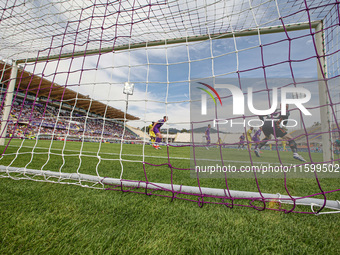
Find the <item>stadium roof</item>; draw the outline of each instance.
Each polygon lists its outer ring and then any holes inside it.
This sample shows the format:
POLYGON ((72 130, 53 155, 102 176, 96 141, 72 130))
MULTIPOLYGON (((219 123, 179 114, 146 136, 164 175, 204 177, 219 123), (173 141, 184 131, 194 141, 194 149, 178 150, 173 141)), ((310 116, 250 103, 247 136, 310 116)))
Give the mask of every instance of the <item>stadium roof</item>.
MULTIPOLYGON (((86 96, 69 89, 64 86, 59 85, 39 76, 33 74, 29 72, 23 70, 19 68, 18 71, 16 85, 15 90, 16 88, 15 94, 17 92, 26 93, 26 91, 35 97, 44 97, 49 98, 49 102, 54 101, 66 103, 72 107, 75 106, 86 111, 97 114, 101 116, 105 116, 106 118, 117 119, 124 119, 124 112, 101 102, 90 98, 86 96)), ((12 66, 4 62, 0 61, 0 69, 1 83, 5 84, 9 81, 11 72, 12 66)), ((139 118, 131 115, 126 113, 126 120, 138 120, 139 118)))

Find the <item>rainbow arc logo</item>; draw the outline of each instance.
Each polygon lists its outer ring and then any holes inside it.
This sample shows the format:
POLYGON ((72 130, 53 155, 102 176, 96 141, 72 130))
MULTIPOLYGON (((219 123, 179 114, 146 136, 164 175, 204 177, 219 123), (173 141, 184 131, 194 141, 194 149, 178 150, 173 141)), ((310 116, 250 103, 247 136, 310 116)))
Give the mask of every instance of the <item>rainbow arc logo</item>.
MULTIPOLYGON (((202 82, 197 82, 200 84, 207 87, 208 88, 215 94, 219 101, 222 107, 222 102, 220 97, 216 90, 211 86, 207 84, 202 82)), ((199 89, 207 93, 213 100, 216 106, 216 103, 217 105, 215 98, 212 93, 208 90, 200 87, 196 87, 199 89)))
MULTIPOLYGON (((202 115, 206 115, 207 113, 207 100, 206 95, 207 94, 211 97, 215 104, 216 107, 217 103, 213 94, 208 90, 204 88, 198 87, 197 88, 205 92, 207 93, 205 94, 202 94, 201 99, 202 102, 201 107, 201 113, 202 115)), ((197 82, 200 84, 206 87, 212 91, 215 94, 219 101, 222 107, 222 102, 220 97, 216 90, 211 86, 207 84, 202 82, 197 82)))
MULTIPOLYGON (((282 115, 286 115, 287 105, 295 105, 303 114, 308 116, 313 115, 302 105, 308 102, 311 98, 311 92, 303 87, 284 87, 280 88, 281 92, 281 103, 282 115), (289 98, 288 94, 293 94, 295 93, 300 93, 306 96, 302 98, 289 98)), ((241 89, 235 85, 227 84, 215 84, 214 88, 221 88, 226 89, 232 94, 233 104, 233 115, 244 115, 245 111, 245 97, 241 89)), ((270 108, 263 110, 259 110, 254 107, 253 100, 253 88, 248 86, 247 97, 247 104, 249 111, 255 115, 268 115, 274 113, 277 108, 279 95, 278 94, 278 88, 273 86, 272 90, 272 96, 273 100, 270 108)), ((211 97, 215 104, 215 107, 217 104, 214 95, 208 90, 203 88, 197 87, 199 89, 207 93, 201 94, 201 115, 207 115, 207 94, 211 97)), ((208 88, 215 94, 219 101, 222 107, 222 102, 219 95, 213 87, 207 84, 202 82, 197 82, 200 84, 208 88)))

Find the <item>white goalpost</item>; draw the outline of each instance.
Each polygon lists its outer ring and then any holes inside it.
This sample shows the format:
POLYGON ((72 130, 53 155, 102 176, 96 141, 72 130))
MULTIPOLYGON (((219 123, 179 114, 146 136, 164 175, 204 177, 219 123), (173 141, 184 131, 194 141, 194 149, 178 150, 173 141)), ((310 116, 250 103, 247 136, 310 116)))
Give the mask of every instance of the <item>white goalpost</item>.
MULTIPOLYGON (((93 3, 70 1, 57 3, 41 1, 38 5, 29 0, 24 6, 8 0, 0 25, 4 40, 0 45, 2 97, 0 143, 2 154, 0 160, 0 177, 77 185, 84 187, 119 190, 125 188, 132 192, 160 195, 204 203, 224 204, 230 207, 235 205, 289 212, 326 214, 340 212, 339 189, 336 183, 340 162, 337 156, 337 140, 340 136, 337 109, 340 103, 340 97, 336 96, 339 65, 339 20, 336 1, 327 3, 302 1, 300 7, 288 1, 267 0, 251 1, 148 1, 93 3), (310 119, 295 108, 288 110, 293 119, 300 117, 302 129, 286 129, 306 159, 304 163, 292 161, 291 153, 282 152, 277 136, 271 141, 275 149, 266 151, 258 160, 250 149, 237 153, 238 136, 247 131, 248 127, 216 130, 218 139, 224 135, 223 146, 217 142, 212 150, 206 150, 202 135, 212 119, 200 116, 192 110, 198 103, 193 94, 200 81, 207 81, 212 87, 219 78, 234 82, 245 94, 247 87, 254 86, 259 108, 270 106, 273 87, 305 87, 311 91, 312 99, 305 106, 314 114, 310 119), (282 184, 277 192, 266 186, 270 181, 254 171, 243 180, 250 186, 239 188, 233 184, 233 178, 240 179, 225 172, 211 176, 198 174, 195 168, 202 160, 227 165, 234 164, 239 171, 244 165, 258 167, 261 173, 266 165, 288 166, 301 174, 308 168, 308 177, 282 172, 273 179, 282 184), (159 151, 152 148, 145 128, 154 122, 160 122, 164 115, 170 118, 162 127, 161 133, 168 136, 172 130, 190 129, 191 141, 167 142, 159 151), (306 185, 313 184, 314 190, 303 186, 291 191, 287 184, 296 178, 306 178, 306 185), (273 201, 281 205, 273 208, 269 204, 273 201), (235 134, 236 140, 232 140, 227 134, 235 134), (300 208, 307 205, 312 211, 300 208), (317 146, 321 151, 311 151, 317 146), (12 8, 13 14, 5 12, 12 8), (196 129, 200 136, 196 138, 196 129)), ((241 116, 222 115, 227 120, 248 120, 255 117, 249 112, 241 116)), ((221 94, 220 104, 231 106, 230 94, 221 94)), ((217 96, 211 92, 216 114, 215 119, 219 117, 217 96)))

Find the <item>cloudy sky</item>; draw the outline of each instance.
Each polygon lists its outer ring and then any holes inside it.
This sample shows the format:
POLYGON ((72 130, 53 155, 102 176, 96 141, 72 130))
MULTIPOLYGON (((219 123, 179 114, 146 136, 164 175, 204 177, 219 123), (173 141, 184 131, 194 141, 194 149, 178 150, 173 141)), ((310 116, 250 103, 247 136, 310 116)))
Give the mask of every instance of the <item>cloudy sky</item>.
MULTIPOLYGON (((260 35, 261 44, 269 46, 259 47, 259 36, 242 37, 235 40, 231 38, 227 39, 211 40, 180 45, 160 46, 127 51, 119 51, 98 56, 88 56, 84 58, 77 58, 72 61, 66 60, 27 65, 26 70, 39 74, 44 72, 44 77, 57 83, 101 101, 124 111, 126 105, 125 96, 123 92, 123 84, 127 81, 135 84, 134 94, 129 97, 129 113, 136 116, 140 117, 142 121, 128 122, 133 126, 140 127, 152 121, 160 119, 164 115, 169 115, 169 127, 188 128, 190 120, 190 89, 197 87, 199 79, 209 78, 213 86, 213 76, 217 79, 230 79, 238 77, 236 71, 240 71, 240 79, 278 79, 287 78, 287 84, 291 83, 291 77, 314 80, 317 76, 315 58, 304 60, 315 55, 311 36, 305 36, 307 31, 289 32, 290 37, 302 37, 293 41, 290 46, 285 33, 266 35, 260 35), (290 50, 290 59, 296 61, 291 64, 294 70, 292 74, 288 60, 290 50), (267 67, 264 72, 262 60, 267 67), (280 42, 271 45, 272 42, 280 42)), ((264 89, 266 87, 254 84, 254 91, 264 89)), ((243 84, 242 90, 246 93, 249 81, 243 84)), ((318 104, 314 96, 308 106, 318 104)), ((311 91, 315 97, 317 90, 311 87, 311 91)), ((263 102, 258 96, 259 108, 263 102)), ((285 85, 282 81, 277 87, 285 85)))
MULTIPOLYGON (((166 127, 189 128, 190 116, 191 89, 197 86, 197 80, 208 78, 212 80, 237 78, 246 79, 302 79, 313 80, 317 78, 317 65, 315 47, 309 29, 285 33, 265 34, 214 40, 207 39, 195 42, 147 47, 125 51, 118 51, 90 56, 28 64, 23 67, 27 70, 68 88, 122 110, 126 107, 126 97, 122 92, 124 82, 130 82, 135 84, 134 94, 129 97, 129 108, 128 113, 140 117, 140 121, 128 121, 131 126, 141 127, 166 115, 170 118, 166 127)), ((131 44, 156 40, 240 30, 251 28, 281 25, 280 16, 285 24, 308 21, 309 17, 316 19, 329 12, 331 5, 316 9, 311 14, 303 10, 305 1, 289 2, 284 4, 279 1, 217 1, 213 2, 201 1, 125 1, 103 4, 99 1, 45 1, 33 0, 24 5, 12 3, 16 6, 11 13, 4 11, 0 27, 3 34, 0 44, 0 55, 1 59, 24 58, 34 58, 39 52, 39 56, 67 53, 88 49, 103 48, 114 45, 131 44), (20 22, 13 26, 13 19, 20 22)), ((315 86, 309 85, 313 96, 307 107, 312 107, 318 105, 315 86)), ((257 99, 259 108, 269 106, 263 95, 257 99)), ((316 111, 313 120, 307 118, 306 122, 309 126, 320 118, 316 111)), ((241 83, 243 93, 250 86, 241 83)), ((313 1, 313 8, 323 1, 313 1)), ((264 88, 254 85, 254 91, 264 88)))

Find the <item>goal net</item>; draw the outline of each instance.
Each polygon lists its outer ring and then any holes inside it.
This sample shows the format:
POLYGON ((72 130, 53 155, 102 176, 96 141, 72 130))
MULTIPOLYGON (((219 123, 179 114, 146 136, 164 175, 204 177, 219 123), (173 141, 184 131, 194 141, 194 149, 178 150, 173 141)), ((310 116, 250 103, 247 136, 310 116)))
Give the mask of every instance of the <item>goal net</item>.
POLYGON ((339 33, 340 18, 338 1, 292 1, 258 0, 226 1, 150 0, 122 1, 22 1, 7 0, 1 3, 0 13, 1 123, 0 143, 2 154, 0 160, 0 177, 77 185, 84 187, 140 193, 196 202, 200 206, 207 204, 221 204, 231 208, 238 206, 301 213, 339 213, 340 140, 339 33))

